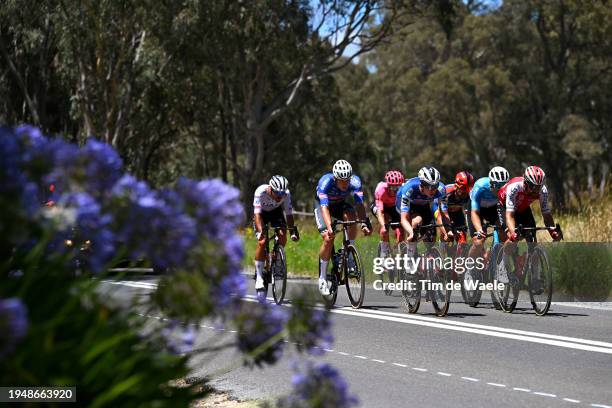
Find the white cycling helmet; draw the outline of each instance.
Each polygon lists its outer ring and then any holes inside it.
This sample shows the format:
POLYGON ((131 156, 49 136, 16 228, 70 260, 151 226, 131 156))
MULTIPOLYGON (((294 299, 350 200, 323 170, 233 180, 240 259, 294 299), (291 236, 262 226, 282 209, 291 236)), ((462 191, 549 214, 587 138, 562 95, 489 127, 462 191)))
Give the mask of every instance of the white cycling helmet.
POLYGON ((337 160, 333 167, 333 174, 335 178, 343 180, 347 180, 351 178, 352 174, 352 167, 347 161, 343 160, 337 160))
POLYGON ((489 173, 489 177, 492 182, 497 183, 503 184, 507 183, 510 178, 509 172, 503 167, 499 166, 496 166, 491 169, 489 173))
POLYGON ((427 184, 431 186, 438 186, 440 179, 440 174, 436 168, 430 166, 426 166, 421 168, 418 173, 418 177, 421 182, 427 184))
POLYGON ((269 184, 273 191, 277 193, 285 194, 287 193, 288 181, 285 177, 279 175, 275 175, 270 179, 269 184))

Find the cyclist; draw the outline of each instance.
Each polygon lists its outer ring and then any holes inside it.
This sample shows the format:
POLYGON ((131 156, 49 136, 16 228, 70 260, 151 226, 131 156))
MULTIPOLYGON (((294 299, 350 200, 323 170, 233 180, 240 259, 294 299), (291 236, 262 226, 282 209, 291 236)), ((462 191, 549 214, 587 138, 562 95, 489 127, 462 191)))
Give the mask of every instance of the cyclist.
MULTIPOLYGON (((507 183, 510 177, 508 170, 500 166, 495 166, 489 172, 488 177, 480 178, 475 184, 470 194, 470 206, 471 206, 469 227, 473 245, 470 249, 468 257, 474 258, 482 256, 484 252, 484 244, 487 232, 483 231, 482 223, 483 219, 492 225, 503 225, 499 222, 498 209, 498 201, 497 192, 507 183)), ((497 232, 504 237, 504 232, 501 230, 497 232)))
MULTIPOLYGON (((373 214, 377 218, 380 225, 380 232, 379 230, 381 249, 381 256, 384 257, 390 252, 389 239, 389 233, 385 224, 400 222, 400 216, 395 207, 395 203, 398 189, 404 182, 404 176, 400 171, 392 170, 385 173, 385 181, 379 182, 375 190, 375 201, 371 204, 370 208, 373 214)), ((396 237, 399 242, 403 236, 403 232, 400 226, 393 227, 396 232, 396 237)))
POLYGON ((299 240, 299 234, 293 219, 290 192, 288 188, 288 182, 286 178, 279 175, 275 175, 270 180, 268 184, 264 184, 255 189, 253 207, 254 207, 253 224, 254 232, 257 239, 257 247, 255 253, 255 261, 256 279, 255 286, 258 297, 265 296, 265 288, 263 274, 265 259, 265 253, 266 237, 263 231, 264 226, 270 224, 273 228, 281 227, 279 234, 279 242, 281 246, 286 246, 286 236, 287 224, 291 233, 291 238, 294 242, 299 240))
MULTIPOLYGON (((431 224, 434 220, 434 213, 432 207, 432 202, 437 201, 442 211, 437 216, 437 223, 442 225, 442 217, 448 217, 446 198, 446 186, 440 180, 440 174, 436 168, 428 166, 420 169, 417 177, 412 178, 402 185, 398 192, 396 199, 396 208, 399 213, 402 226, 406 233, 406 241, 415 242, 414 229, 419 225, 424 225, 431 224)), ((448 235, 444 226, 439 227, 442 240, 447 241, 448 235)), ((410 245, 410 256, 414 255, 415 245, 410 245)))
MULTIPOLYGON (((461 171, 456 174, 455 179, 455 183, 446 185, 446 195, 448 211, 448 215, 453 226, 457 228, 464 227, 466 223, 464 210, 469 202, 470 196, 470 192, 473 187, 475 181, 473 175, 466 171, 461 171)), ((465 231, 458 231, 458 236, 454 236, 452 230, 448 231, 449 239, 453 239, 460 244, 467 243, 465 231)), ((439 209, 437 201, 434 201, 434 213, 437 220, 439 209)))
MULTIPOLYGON (((544 184, 545 174, 541 168, 536 166, 528 166, 522 177, 513 178, 499 190, 498 195, 500 202, 500 209, 499 222, 507 227, 507 242, 515 243, 518 239, 517 225, 534 228, 536 225, 534 217, 530 207, 534 201, 539 200, 542 216, 547 227, 554 227, 555 223, 551 210, 548 204, 548 190, 544 184)), ((503 260, 505 267, 500 271, 499 278, 500 282, 506 283, 517 277, 508 273, 511 269, 508 255, 515 249, 515 245, 509 245, 504 249, 503 260)), ((532 289, 536 295, 544 292, 543 280, 539 275, 539 270, 536 270, 532 289)), ((517 257, 517 263, 515 271, 522 271, 525 257, 522 255, 517 257)), ((557 230, 549 230, 549 234, 555 242, 561 238, 557 230)), ((525 236, 528 243, 533 243, 535 234, 525 236)))
MULTIPOLYGON (((517 241, 518 235, 516 229, 517 224, 527 227, 535 227, 535 221, 530 206, 534 201, 539 200, 544 223, 548 227, 554 227, 555 223, 551 210, 548 203, 548 192, 547 188, 544 184, 545 174, 541 168, 536 166, 530 166, 526 168, 523 177, 516 177, 511 180, 499 190, 498 195, 502 207, 505 211, 505 219, 501 220, 506 224, 508 233, 508 241, 513 242, 517 241)), ((549 234, 554 241, 558 241, 560 237, 559 233, 555 230, 549 230, 549 234)))
MULTIPOLYGON (((321 294, 326 296, 330 294, 327 278, 327 267, 331 254, 335 236, 332 226, 332 218, 343 220, 355 220, 355 208, 345 200, 348 195, 352 194, 359 218, 366 221, 360 225, 365 235, 371 235, 371 225, 365 213, 365 208, 363 204, 363 194, 361 181, 359 177, 353 174, 351 165, 346 160, 337 160, 333 166, 332 172, 325 174, 319 179, 316 191, 316 196, 314 204, 314 212, 316 224, 323 240, 319 253, 320 262, 319 267, 320 274, 319 279, 319 290, 321 294)), ((353 243, 357 233, 355 225, 350 225, 349 230, 349 238, 353 243)))

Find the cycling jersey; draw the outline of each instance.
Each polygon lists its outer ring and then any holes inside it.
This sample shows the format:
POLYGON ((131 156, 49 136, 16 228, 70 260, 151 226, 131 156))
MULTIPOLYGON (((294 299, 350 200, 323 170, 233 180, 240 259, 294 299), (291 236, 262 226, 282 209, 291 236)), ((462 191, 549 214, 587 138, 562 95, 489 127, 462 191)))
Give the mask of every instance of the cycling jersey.
POLYGON ((489 177, 484 177, 477 180, 473 188, 470 193, 471 209, 473 210, 480 211, 481 207, 484 208, 489 208, 494 207, 498 204, 499 200, 498 196, 491 190, 491 185, 489 177))
POLYGON ((349 194, 352 194, 356 203, 363 203, 363 194, 361 180, 357 175, 352 175, 350 179, 348 188, 344 191, 337 187, 335 178, 331 172, 322 176, 319 180, 317 187, 317 199, 321 206, 327 206, 330 204, 338 203, 344 201, 349 194))
MULTIPOLYGON (((469 194, 465 194, 463 197, 459 197, 457 194, 456 184, 449 184, 445 186, 446 194, 446 201, 449 214, 452 213, 463 212, 465 206, 470 200, 469 194)), ((433 208, 434 212, 438 211, 438 203, 436 199, 433 204, 433 208)))
POLYGON ((447 211, 446 194, 446 186, 440 181, 437 190, 433 196, 428 196, 421 192, 420 187, 421 182, 417 176, 404 183, 398 191, 395 205, 399 213, 409 213, 411 205, 422 206, 429 206, 430 210, 434 201, 441 200, 441 207, 442 211, 447 211))
POLYGON ((544 184, 540 191, 533 194, 526 194, 524 187, 524 177, 514 177, 498 191, 498 196, 501 204, 504 205, 507 211, 520 213, 528 209, 534 201, 539 200, 542 213, 550 213, 551 209, 548 205, 548 192, 546 187, 544 184))
POLYGON ((397 190, 392 190, 388 188, 388 184, 385 182, 379 182, 375 190, 375 204, 379 211, 384 211, 384 207, 394 207, 396 202, 397 190))
POLYGON ((253 206, 255 215, 264 211, 271 211, 281 206, 281 204, 286 215, 292 215, 292 209, 290 193, 288 191, 286 197, 285 195, 281 201, 276 201, 268 192, 269 184, 263 184, 255 190, 253 206))

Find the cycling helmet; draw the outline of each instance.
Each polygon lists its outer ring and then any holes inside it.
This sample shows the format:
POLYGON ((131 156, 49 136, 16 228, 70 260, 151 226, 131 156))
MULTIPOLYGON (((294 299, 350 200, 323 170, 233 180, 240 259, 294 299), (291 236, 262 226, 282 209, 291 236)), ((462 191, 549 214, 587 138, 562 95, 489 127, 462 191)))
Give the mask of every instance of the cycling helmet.
POLYGON ((497 167, 494 167, 490 170, 489 175, 490 181, 494 183, 503 184, 507 183, 510 178, 509 172, 503 167, 499 166, 495 166, 497 167))
POLYGON ((385 175, 385 180, 389 186, 399 186, 403 184, 404 182, 404 178, 403 174, 399 171, 391 170, 393 171, 388 171, 385 175))
POLYGON ((287 193, 288 181, 285 177, 279 175, 275 175, 270 179, 269 184, 272 189, 275 193, 281 194, 285 194, 287 193))
POLYGON ((470 191, 473 186, 475 181, 473 175, 470 173, 466 171, 462 171, 458 173, 457 173, 455 177, 455 184, 457 188, 462 190, 466 190, 470 191))
POLYGON ((335 178, 343 180, 347 180, 351 178, 352 174, 352 167, 347 161, 343 160, 337 160, 333 167, 333 174, 335 178))
POLYGON ((435 186, 439 184, 440 178, 440 174, 436 168, 430 166, 426 166, 428 167, 423 167, 419 170, 418 175, 419 180, 423 183, 427 184, 431 186, 435 186))
POLYGON ((524 180, 530 184, 534 186, 542 186, 544 182, 545 177, 545 173, 540 167, 536 166, 530 166, 525 169, 524 175, 524 180))

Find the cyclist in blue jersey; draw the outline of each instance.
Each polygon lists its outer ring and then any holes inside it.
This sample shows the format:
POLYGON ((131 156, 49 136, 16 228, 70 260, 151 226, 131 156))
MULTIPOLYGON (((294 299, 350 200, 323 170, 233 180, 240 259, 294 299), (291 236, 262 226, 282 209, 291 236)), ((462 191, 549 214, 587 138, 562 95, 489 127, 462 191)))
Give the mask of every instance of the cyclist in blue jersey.
MULTIPOLYGON (((362 229, 365 235, 370 235, 372 227, 366 215, 363 199, 363 192, 360 178, 352 173, 352 166, 346 160, 338 160, 333 167, 333 171, 322 176, 318 182, 314 207, 315 221, 323 240, 319 254, 320 262, 319 291, 325 296, 329 295, 329 284, 327 280, 327 266, 330 258, 335 236, 332 226, 332 218, 350 221, 355 220, 355 208, 346 201, 347 196, 352 195, 355 203, 359 219, 367 221, 362 224, 362 229)), ((349 239, 354 242, 357 232, 354 224, 349 227, 349 239)))
MULTIPOLYGON (((469 227, 473 244, 469 252, 469 256, 473 258, 481 256, 484 252, 484 243, 486 236, 486 231, 483 231, 482 224, 482 219, 493 225, 500 225, 498 212, 500 208, 498 204, 499 200, 497 193, 502 186, 507 183, 510 177, 509 173, 504 167, 496 166, 491 169, 488 177, 480 178, 475 184, 470 194, 470 198, 471 208, 469 220, 469 227)), ((498 230, 500 236, 505 235, 504 231, 498 230)))
MULTIPOLYGON (((443 218, 449 220, 446 199, 446 187, 440 180, 440 173, 433 167, 423 167, 418 171, 418 176, 407 181, 400 189, 397 194, 396 203, 396 208, 400 215, 401 224, 406 233, 406 240, 414 243, 414 229, 419 225, 426 225, 434 222, 434 212, 432 206, 436 200, 441 211, 437 217, 436 223, 442 224, 443 218)), ((442 240, 447 241, 448 235, 445 227, 438 227, 442 240)))

